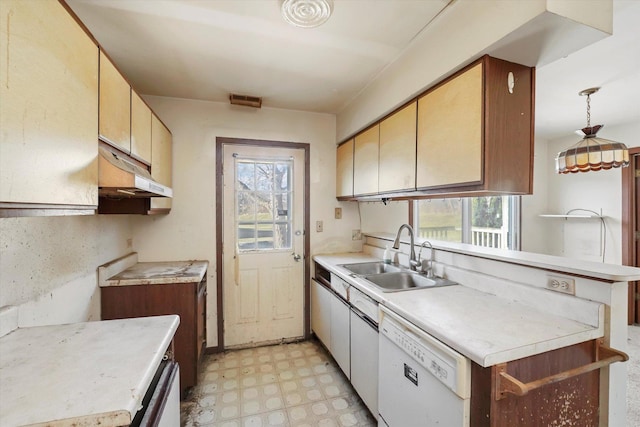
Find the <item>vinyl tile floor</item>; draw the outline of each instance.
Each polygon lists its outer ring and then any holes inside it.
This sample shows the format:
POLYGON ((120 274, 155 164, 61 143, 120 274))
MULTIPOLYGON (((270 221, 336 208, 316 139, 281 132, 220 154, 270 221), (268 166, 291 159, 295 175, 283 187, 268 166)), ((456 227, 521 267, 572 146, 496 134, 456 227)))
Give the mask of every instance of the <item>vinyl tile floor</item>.
POLYGON ((281 426, 300 427, 304 426, 335 427, 355 426, 370 427, 376 426, 377 422, 365 406, 333 359, 316 340, 232 351, 205 356, 198 384, 192 388, 181 404, 181 426, 251 427, 256 426, 281 426))

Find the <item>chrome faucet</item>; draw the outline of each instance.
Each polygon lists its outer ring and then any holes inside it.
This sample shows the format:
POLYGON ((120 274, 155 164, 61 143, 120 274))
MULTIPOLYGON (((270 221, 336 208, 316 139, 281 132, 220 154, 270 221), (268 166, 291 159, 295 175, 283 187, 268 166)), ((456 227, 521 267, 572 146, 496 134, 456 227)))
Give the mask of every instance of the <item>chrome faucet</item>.
POLYGON ((421 253, 423 248, 428 247, 430 250, 430 254, 428 262, 427 275, 428 278, 434 278, 433 265, 433 249, 432 245, 429 241, 425 241, 420 245, 420 250, 418 256, 418 264, 420 267, 421 272, 425 272, 424 266, 424 262, 422 260, 421 253))
POLYGON ((408 224, 404 224, 400 226, 400 227, 397 233, 394 243, 392 247, 397 250, 400 246, 400 236, 403 229, 407 229, 410 237, 410 258, 409 262, 411 270, 416 270, 418 263, 416 259, 415 250, 414 231, 412 227, 408 224))

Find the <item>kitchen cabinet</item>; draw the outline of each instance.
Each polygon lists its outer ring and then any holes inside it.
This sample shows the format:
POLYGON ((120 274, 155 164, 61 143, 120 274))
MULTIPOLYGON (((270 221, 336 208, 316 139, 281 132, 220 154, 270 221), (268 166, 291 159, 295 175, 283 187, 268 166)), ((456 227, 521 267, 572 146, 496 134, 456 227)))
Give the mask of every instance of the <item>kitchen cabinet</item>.
POLYGON ((100 79, 99 114, 99 135, 102 140, 118 148, 127 154, 131 154, 131 88, 129 84, 116 68, 104 51, 100 50, 100 79))
POLYGON ((331 351, 331 299, 334 297, 329 289, 314 279, 312 279, 311 284, 310 304, 311 316, 311 329, 322 343, 331 351))
POLYGON ((345 197, 350 198, 354 193, 354 139, 351 139, 337 147, 336 174, 336 195, 338 198, 345 197))
POLYGON ((533 146, 533 69, 528 67, 485 56, 478 61, 431 89, 418 99, 417 140, 417 189, 427 193, 483 192, 497 194, 530 194, 532 190, 533 146))
POLYGON ((351 359, 350 350, 350 311, 348 303, 344 301, 336 295, 332 295, 330 302, 331 314, 330 350, 333 357, 344 373, 349 378, 351 378, 350 369, 350 363, 351 359))
POLYGON ((354 139, 354 155, 353 178, 353 189, 354 195, 363 195, 376 194, 378 191, 378 173, 379 151, 379 125, 377 124, 359 134, 354 139))
POLYGON ((131 94, 131 156, 136 159, 141 161, 149 165, 151 164, 151 153, 152 111, 148 106, 136 92, 132 89, 131 94))
MULTIPOLYGON (((172 188, 172 136, 169 130, 155 114, 152 114, 151 147, 151 174, 154 180, 168 187, 172 188)), ((151 199, 151 212, 167 212, 171 209, 172 203, 172 198, 161 198, 155 197, 151 199)))
POLYGON ((597 340, 589 341, 503 364, 485 368, 472 363, 471 425, 481 427, 491 427, 557 425, 570 425, 593 426, 599 425, 599 384, 601 373, 598 369, 575 376, 568 375, 561 381, 548 384, 530 391, 522 397, 507 393, 501 396, 496 385, 497 378, 502 370, 525 383, 535 381, 548 376, 572 370, 591 363, 599 352, 597 340))
POLYGON ((377 327, 371 324, 369 320, 361 313, 352 309, 350 316, 350 329, 351 363, 350 372, 352 385, 372 414, 378 414, 378 352, 379 348, 378 343, 378 334, 377 327))
POLYGON ((180 324, 175 335, 175 359, 180 366, 180 386, 182 397, 188 388, 197 384, 197 380, 199 363, 206 347, 206 303, 207 285, 205 272, 202 281, 178 283, 146 284, 127 285, 123 284, 101 287, 101 300, 102 320, 175 314, 180 315, 180 324))
POLYGON ((379 163, 378 192, 382 193, 395 191, 414 190, 416 186, 416 120, 417 102, 414 101, 380 122, 379 137, 379 163))
POLYGON ((68 12, 60 2, 53 0, 33 2, 25 1, 3 0, 0 5, 0 130, 0 208, 29 208, 66 210, 66 214, 81 213, 93 213, 98 203, 98 146, 96 141, 98 124, 98 47, 68 12))

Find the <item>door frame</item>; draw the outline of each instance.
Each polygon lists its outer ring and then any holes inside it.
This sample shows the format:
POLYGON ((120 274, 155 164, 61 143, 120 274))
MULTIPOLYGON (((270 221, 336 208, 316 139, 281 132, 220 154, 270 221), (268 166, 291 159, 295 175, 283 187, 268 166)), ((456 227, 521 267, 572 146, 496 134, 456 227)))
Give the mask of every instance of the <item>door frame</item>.
MULTIPOLYGON (((630 163, 629 167, 622 168, 622 261, 623 265, 635 266, 637 257, 636 250, 635 230, 637 230, 640 219, 636 215, 637 204, 640 203, 640 200, 636 200, 636 186, 635 182, 636 156, 640 156, 640 147, 629 148, 630 163)), ((640 288, 640 282, 629 282, 629 288, 628 311, 628 324, 640 323, 640 309, 638 309, 640 288)))
POLYGON ((216 237, 216 267, 217 323, 218 345, 211 350, 215 352, 224 351, 224 318, 223 295, 223 212, 224 193, 223 188, 223 147, 232 145, 255 146, 274 148, 299 149, 304 150, 304 161, 305 165, 304 178, 304 237, 303 241, 304 283, 303 332, 306 340, 310 335, 310 193, 310 144, 305 143, 222 137, 216 137, 216 237))

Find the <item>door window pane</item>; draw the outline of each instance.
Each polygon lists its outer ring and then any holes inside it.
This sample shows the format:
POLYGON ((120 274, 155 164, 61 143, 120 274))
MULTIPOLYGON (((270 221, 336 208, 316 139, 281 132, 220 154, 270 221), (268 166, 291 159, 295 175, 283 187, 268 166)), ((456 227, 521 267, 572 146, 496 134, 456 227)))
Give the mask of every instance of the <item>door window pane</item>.
POLYGON ((236 217, 238 250, 243 251, 276 250, 292 249, 292 217, 291 206, 292 190, 291 176, 292 160, 278 160, 278 161, 236 158, 236 217))

